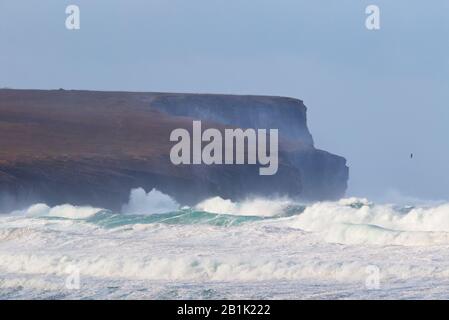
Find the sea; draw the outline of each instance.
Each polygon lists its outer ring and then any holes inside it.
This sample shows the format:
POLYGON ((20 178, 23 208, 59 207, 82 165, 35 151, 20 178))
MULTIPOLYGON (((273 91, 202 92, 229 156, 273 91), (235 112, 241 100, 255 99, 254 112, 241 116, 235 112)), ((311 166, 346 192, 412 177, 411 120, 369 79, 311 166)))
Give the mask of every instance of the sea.
POLYGON ((376 203, 364 198, 348 198, 330 202, 301 203, 287 198, 251 198, 239 203, 217 197, 207 199, 191 207, 181 207, 170 197, 156 190, 134 189, 119 213, 101 208, 63 204, 51 207, 41 202, 12 211, 0 213, 0 299, 449 299, 449 203, 444 202, 413 204, 376 203))

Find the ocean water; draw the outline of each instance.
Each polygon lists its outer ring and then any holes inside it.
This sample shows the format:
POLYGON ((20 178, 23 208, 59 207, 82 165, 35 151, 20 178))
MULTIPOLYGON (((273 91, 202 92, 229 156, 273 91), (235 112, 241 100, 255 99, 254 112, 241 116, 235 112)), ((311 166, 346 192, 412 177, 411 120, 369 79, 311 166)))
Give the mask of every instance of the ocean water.
POLYGON ((141 189, 131 191, 129 203, 124 204, 121 212, 113 212, 99 208, 73 206, 69 204, 53 207, 39 203, 24 209, 0 214, 0 299, 290 299, 348 299, 355 298, 394 299, 449 299, 449 204, 443 203, 410 206, 372 203, 365 199, 350 198, 338 201, 303 204, 286 199, 252 199, 238 203, 218 198, 207 199, 193 207, 181 207, 168 196, 154 190, 148 193, 141 189))

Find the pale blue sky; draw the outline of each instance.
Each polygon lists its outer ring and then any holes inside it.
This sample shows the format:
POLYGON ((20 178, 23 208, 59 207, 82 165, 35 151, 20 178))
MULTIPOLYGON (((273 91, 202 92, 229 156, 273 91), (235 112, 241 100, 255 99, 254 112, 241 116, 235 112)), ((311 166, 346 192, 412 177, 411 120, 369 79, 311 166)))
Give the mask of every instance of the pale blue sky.
POLYGON ((427 199, 449 199, 449 0, 423 1, 367 1, 197 0, 107 0, 38 1, 0 0, 0 86, 16 88, 55 88, 105 90, 155 91, 282 95, 303 99, 309 109, 309 126, 318 147, 345 156, 350 167, 350 195, 365 196, 376 199, 390 199, 398 192, 404 195, 427 199), (65 6, 76 3, 81 8, 81 31, 70 31, 65 28, 65 6), (381 8, 381 31, 368 31, 365 27, 365 6, 375 4, 381 8), (412 161, 408 156, 412 151, 416 155, 412 161))

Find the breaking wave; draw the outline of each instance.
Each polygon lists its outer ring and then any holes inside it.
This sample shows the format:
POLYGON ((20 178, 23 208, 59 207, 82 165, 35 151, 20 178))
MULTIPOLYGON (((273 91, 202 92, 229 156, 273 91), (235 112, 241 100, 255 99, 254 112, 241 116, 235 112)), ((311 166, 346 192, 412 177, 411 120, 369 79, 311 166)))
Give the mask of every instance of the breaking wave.
POLYGON ((28 209, 20 211, 14 211, 13 214, 23 214, 29 217, 58 217, 72 219, 85 219, 90 217, 105 209, 103 209, 85 206, 75 206, 68 204, 61 205, 50 207, 45 204, 40 203, 30 206, 28 209))
POLYGON ((0 297, 15 297, 24 288, 26 296, 35 291, 65 292, 64 282, 69 270, 74 268, 80 271, 84 281, 88 281, 94 296, 103 290, 104 284, 113 281, 120 288, 130 281, 142 289, 151 284, 138 281, 155 281, 163 287, 172 281, 187 283, 199 283, 264 282, 269 290, 276 288, 280 281, 292 282, 292 292, 297 292, 297 281, 317 281, 324 284, 361 282, 367 277, 367 268, 373 265, 381 271, 383 281, 400 281, 424 278, 439 282, 449 277, 449 204, 415 205, 376 204, 366 199, 350 198, 337 201, 305 204, 284 198, 276 199, 255 198, 237 202, 216 197, 205 200, 192 207, 181 207, 170 197, 157 190, 134 189, 120 212, 86 206, 64 204, 52 207, 45 204, 35 204, 26 209, 0 215, 0 293, 0 297))
POLYGON ((11 212, 15 215, 37 218, 59 218, 81 220, 103 227, 112 228, 128 225, 161 223, 165 224, 184 225, 202 224, 227 227, 265 220, 264 224, 302 230, 315 234, 327 242, 355 245, 359 244, 376 245, 401 245, 420 246, 449 244, 449 204, 445 203, 433 206, 398 206, 391 204, 378 205, 361 198, 349 198, 334 202, 319 202, 305 205, 286 198, 273 199, 255 198, 240 202, 236 202, 218 197, 209 198, 192 207, 181 207, 173 198, 155 189, 147 193, 142 187, 131 191, 128 203, 123 205, 121 214, 100 208, 75 206, 67 204, 50 207, 45 204, 35 204, 24 210, 11 212))
POLYGON ((196 205, 195 208, 204 211, 222 214, 244 215, 249 216, 280 216, 286 214, 290 208, 291 209, 295 202, 285 198, 277 199, 271 199, 256 198, 240 202, 233 202, 228 199, 224 199, 220 197, 214 197, 203 201, 196 205))
POLYGON ((449 244, 449 205, 445 204, 433 207, 420 207, 406 206, 398 207, 394 205, 376 205, 365 199, 350 198, 341 200, 337 202, 326 202, 316 203, 306 207, 303 213, 297 216, 289 222, 289 226, 311 232, 315 232, 321 235, 326 241, 338 243, 349 244, 396 245, 432 245, 449 244))
POLYGON ((152 214, 165 213, 169 212, 176 211, 181 207, 174 199, 167 195, 155 189, 153 189, 149 192, 147 194, 143 188, 138 188, 131 190, 129 202, 122 207, 122 212, 128 214, 152 214))

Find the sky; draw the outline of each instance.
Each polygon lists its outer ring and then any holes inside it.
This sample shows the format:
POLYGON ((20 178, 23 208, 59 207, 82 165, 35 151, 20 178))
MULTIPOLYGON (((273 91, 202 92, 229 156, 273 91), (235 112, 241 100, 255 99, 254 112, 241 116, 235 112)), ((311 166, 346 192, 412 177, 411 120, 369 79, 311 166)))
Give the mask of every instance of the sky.
POLYGON ((411 198, 449 201, 449 1, 377 0, 364 1, 298 0, 74 0, 44 0, 40 1, 0 0, 0 87, 44 89, 64 88, 70 89, 282 95, 301 99, 308 108, 308 123, 317 147, 345 157, 350 168, 349 195, 389 201, 411 198), (70 30, 65 27, 66 7, 72 3, 80 7, 80 30, 70 30), (367 30, 365 8, 372 4, 380 8, 380 30, 367 30))

